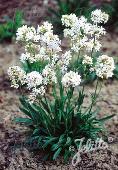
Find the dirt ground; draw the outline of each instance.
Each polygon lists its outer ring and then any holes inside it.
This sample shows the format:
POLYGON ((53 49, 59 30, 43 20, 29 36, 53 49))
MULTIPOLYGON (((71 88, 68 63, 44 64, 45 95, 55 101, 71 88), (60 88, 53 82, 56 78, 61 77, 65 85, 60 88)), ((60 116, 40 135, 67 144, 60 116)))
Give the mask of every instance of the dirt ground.
MULTIPOLYGON (((50 162, 52 161, 42 161, 42 157, 43 153, 40 152, 36 153, 30 151, 25 147, 18 147, 18 144, 22 143, 27 135, 28 130, 26 127, 18 125, 13 122, 13 118, 18 116, 23 115, 19 109, 19 92, 10 88, 10 83, 7 76, 7 70, 9 66, 13 65, 18 63, 18 58, 22 50, 20 46, 14 42, 10 44, 0 44, 0 170, 61 170, 74 170, 72 169, 81 170, 118 170, 118 80, 111 80, 104 82, 100 98, 97 104, 101 109, 100 116, 107 114, 109 115, 114 113, 117 115, 105 125, 109 133, 109 139, 112 137, 112 141, 109 140, 109 144, 109 148, 105 150, 101 150, 93 152, 94 153, 83 154, 81 163, 79 163, 77 167, 73 167, 70 160, 68 164, 64 164, 61 158, 56 161, 50 162)), ((42 5, 44 5, 44 1, 30 1, 24 0, 18 3, 18 1, 14 0, 8 2, 4 0, 4 2, 0 3, 0 17, 7 13, 7 14, 12 15, 11 9, 15 3, 14 8, 19 7, 28 12, 33 8, 38 9, 39 15, 36 16, 32 15, 27 21, 34 21, 34 17, 37 17, 34 24, 41 22, 44 17, 44 13, 46 16, 46 7, 42 5)), ((102 41, 103 47, 102 45, 102 50, 109 55, 118 58, 118 37, 117 33, 111 33, 104 37, 102 41)), ((94 84, 92 84, 85 87, 88 93, 86 97, 86 104, 89 95, 93 90, 94 84)), ((26 18, 30 16, 26 15, 26 18)))

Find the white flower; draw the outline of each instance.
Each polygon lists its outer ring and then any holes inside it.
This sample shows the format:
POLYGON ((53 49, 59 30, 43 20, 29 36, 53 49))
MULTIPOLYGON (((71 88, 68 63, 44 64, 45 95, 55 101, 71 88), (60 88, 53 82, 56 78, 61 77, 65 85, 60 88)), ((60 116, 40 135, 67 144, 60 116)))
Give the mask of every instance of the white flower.
POLYGON ((39 87, 41 88, 33 88, 32 92, 37 96, 39 95, 43 96, 45 94, 45 90, 44 86, 39 87))
POLYGON ((54 69, 49 66, 51 65, 45 65, 47 66, 43 69, 42 76, 44 77, 43 82, 45 84, 52 83, 50 82, 57 83, 57 79, 55 71, 53 70, 54 69))
POLYGON ((34 88, 41 85, 43 80, 42 75, 40 73, 36 71, 33 71, 27 74, 26 79, 27 85, 29 89, 34 88))
POLYGON ((77 39, 73 40, 72 44, 72 48, 71 48, 74 52, 78 53, 81 49, 82 48, 86 48, 87 51, 87 43, 89 42, 87 36, 83 36, 82 38, 78 37, 77 39))
POLYGON ((42 34, 41 41, 42 43, 48 47, 48 48, 53 50, 57 52, 61 51, 60 44, 61 46, 61 42, 58 36, 59 35, 55 35, 51 32, 46 32, 43 36, 42 34))
POLYGON ((72 27, 74 23, 75 24, 78 20, 78 19, 75 14, 72 14, 68 15, 62 15, 61 21, 63 22, 61 23, 67 27, 72 27))
POLYGON ((36 34, 34 35, 33 36, 33 41, 35 42, 39 42, 41 37, 40 34, 36 34))
POLYGON ((89 41, 85 42, 85 44, 84 45, 87 51, 92 51, 94 48, 95 51, 99 51, 101 47, 101 45, 99 41, 98 40, 90 39, 89 41))
POLYGON ((109 17, 109 15, 104 12, 103 12, 99 9, 96 10, 91 13, 91 20, 95 23, 106 23, 108 21, 109 17))
POLYGON ((34 55, 30 53, 25 52, 27 53, 22 53, 21 58, 20 56, 20 60, 22 63, 26 63, 24 62, 28 60, 30 63, 33 63, 39 60, 39 57, 36 55, 34 55))
POLYGON ((95 36, 96 38, 100 38, 101 36, 106 34, 106 33, 105 29, 101 26, 95 25, 91 25, 91 29, 90 27, 88 34, 92 35, 90 36, 95 36))
POLYGON ((78 75, 78 73, 71 71, 67 73, 63 76, 62 81, 62 83, 64 87, 70 87, 70 86, 74 87, 78 86, 81 82, 81 77, 82 76, 78 75))
POLYGON ((35 93, 31 92, 29 96, 28 95, 28 100, 30 104, 32 104, 36 101, 37 95, 36 97, 35 93))
POLYGON ((34 36, 36 40, 36 31, 34 27, 28 27, 27 31, 25 35, 25 39, 26 41, 33 40, 34 40, 34 36))
POLYGON ((52 24, 46 21, 47 22, 45 22, 40 26, 38 26, 37 31, 38 34, 42 33, 40 34, 45 34, 47 32, 51 32, 52 34, 53 30, 52 31, 53 27, 52 24))
POLYGON ((49 61, 50 59, 50 57, 47 53, 46 49, 43 47, 42 46, 39 50, 38 48, 39 52, 38 50, 37 53, 35 48, 35 46, 33 50, 35 51, 35 53, 32 52, 32 53, 28 50, 26 48, 26 53, 22 53, 20 59, 21 62, 24 63, 26 63, 24 62, 28 60, 31 64, 32 63, 44 60, 45 61, 49 61))
POLYGON ((65 28, 64 31, 64 37, 69 37, 70 35, 70 37, 74 35, 73 30, 71 35, 71 29, 69 29, 65 28))
POLYGON ((71 52, 70 51, 66 51, 65 53, 61 55, 59 60, 57 64, 58 65, 61 67, 61 70, 63 74, 67 71, 67 68, 72 58, 71 52))
POLYGON ((25 41, 34 40, 34 36, 36 41, 36 31, 34 27, 29 27, 26 25, 21 26, 23 27, 18 28, 16 35, 16 40, 19 41, 25 41))
POLYGON ((49 49, 53 49, 52 50, 57 52, 61 51, 60 44, 61 44, 60 41, 50 40, 49 44, 48 42, 47 44, 49 49))
POLYGON ((97 60, 96 66, 95 67, 96 75, 101 78, 106 78, 106 79, 113 76, 113 71, 115 67, 114 65, 114 61, 113 58, 106 55, 101 55, 103 56, 99 56, 99 58, 97 60))
POLYGON ((92 63, 92 58, 89 56, 85 55, 83 59, 82 64, 91 65, 92 65, 93 61, 92 63))
MULTIPOLYGON (((101 26, 96 25, 98 24, 93 23, 89 23, 85 17, 83 16, 79 17, 81 18, 76 18, 76 22, 73 22, 73 24, 71 24, 70 23, 71 27, 68 26, 69 25, 69 20, 70 15, 64 15, 62 20, 63 22, 66 21, 65 25, 68 27, 64 29, 64 37, 69 38, 70 42, 71 50, 77 53, 78 53, 80 49, 84 48, 84 50, 89 51, 89 52, 93 50, 93 47, 95 51, 99 51, 101 46, 100 41, 99 43, 99 38, 106 33, 104 28, 101 26), (66 24, 67 22, 67 25, 66 24)), ((105 15, 103 15, 105 13, 102 13, 102 19, 104 18, 105 15)))
POLYGON ((99 51, 102 46, 101 43, 97 40, 95 40, 94 48, 96 52, 99 51))
POLYGON ((10 78, 11 82, 11 86, 15 88, 18 88, 20 84, 23 85, 24 85, 26 81, 25 82, 26 74, 24 70, 23 70, 18 66, 11 66, 13 67, 9 67, 8 72, 8 74, 10 78))
POLYGON ((93 68, 92 66, 89 70, 90 72, 94 72, 95 70, 94 66, 93 68))
POLYGON ((46 48, 45 47, 41 47, 39 53, 39 54, 38 53, 36 58, 39 56, 40 60, 46 60, 50 61, 50 54, 48 54, 48 52, 46 48))
POLYGON ((88 33, 88 29, 90 29, 91 24, 87 22, 87 19, 83 16, 81 16, 78 20, 78 22, 74 25, 76 30, 78 31, 77 28, 78 30, 79 28, 79 33, 81 28, 83 32, 84 30, 84 33, 88 33))
POLYGON ((88 36, 84 36, 81 38, 80 39, 78 42, 79 47, 82 48, 86 46, 86 43, 90 41, 87 37, 88 36))
POLYGON ((30 56, 31 57, 29 53, 22 53, 20 59, 21 62, 24 63, 25 63, 25 61, 29 60, 30 56))
POLYGON ((45 90, 44 86, 39 87, 41 88, 33 88, 32 91, 29 96, 28 99, 30 103, 34 103, 36 101, 37 97, 44 96, 45 92, 45 90))
POLYGON ((17 41, 22 40, 23 40, 28 28, 27 25, 23 25, 22 27, 18 28, 17 32, 16 33, 16 39, 17 41))

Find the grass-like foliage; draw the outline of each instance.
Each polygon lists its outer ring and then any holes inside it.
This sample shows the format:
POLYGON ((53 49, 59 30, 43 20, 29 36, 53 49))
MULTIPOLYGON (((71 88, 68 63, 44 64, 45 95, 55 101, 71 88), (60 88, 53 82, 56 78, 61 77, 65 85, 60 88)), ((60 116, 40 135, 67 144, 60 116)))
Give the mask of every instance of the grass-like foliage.
POLYGON ((14 13, 14 17, 15 18, 11 19, 10 18, 6 16, 5 19, 5 23, 1 24, 0 25, 0 42, 7 41, 11 41, 12 38, 15 37, 17 29, 22 26, 23 19, 23 15, 22 12, 18 11, 16 11, 15 15, 14 13))
POLYGON ((90 138, 93 140, 105 133, 104 122, 111 118, 114 115, 107 115, 100 119, 97 114, 99 110, 95 108, 95 105, 99 96, 103 80, 113 76, 114 67, 114 62, 113 58, 106 55, 102 55, 98 52, 101 46, 99 39, 105 32, 104 28, 98 25, 100 23, 108 21, 108 15, 100 10, 92 11, 91 18, 91 23, 84 17, 77 18, 77 16, 73 14, 62 16, 62 24, 65 25, 64 33, 64 37, 70 42, 69 47, 66 51, 62 51, 61 46, 61 41, 58 36, 54 34, 52 24, 45 22, 36 28, 24 25, 17 30, 17 41, 23 44, 25 48, 25 53, 22 54, 20 58, 21 63, 21 67, 15 66, 9 68, 8 73, 12 83, 12 87, 20 89, 21 95, 20 101, 21 103, 20 110, 25 113, 26 117, 16 118, 15 121, 30 127, 31 131, 31 135, 30 142, 35 143, 39 149, 43 149, 47 152, 46 157, 53 158, 54 161, 61 154, 66 161, 73 153, 71 149, 72 146, 77 147, 75 141, 76 139, 85 138, 85 141, 90 138), (90 76, 96 77, 96 84, 92 94, 89 94, 89 101, 87 104, 86 101, 87 90, 85 84, 90 76))
POLYGON ((75 141, 77 139, 79 139, 85 137, 86 140, 90 138, 94 140, 98 137, 100 137, 100 133, 106 132, 105 131, 104 122, 113 117, 113 115, 107 116, 103 118, 97 118, 98 109, 94 110, 93 109, 92 107, 94 106, 98 94, 96 93, 92 94, 91 97, 91 102, 90 106, 86 109, 82 111, 82 107, 85 95, 83 89, 78 91, 76 98, 73 94, 74 89, 72 88, 68 89, 64 95, 64 89, 61 83, 59 81, 59 93, 57 96, 56 87, 54 87, 52 95, 53 99, 49 99, 46 95, 43 99, 39 99, 39 102, 34 104, 30 104, 25 97, 20 98, 21 104, 20 110, 26 114, 28 116, 25 118, 16 118, 15 121, 19 123, 22 123, 27 126, 30 126, 32 134, 30 138, 29 142, 36 142, 37 146, 37 148, 44 149, 44 150, 46 154, 46 158, 50 158, 54 160, 60 155, 64 155, 64 160, 67 161, 69 157, 73 155, 73 151, 69 149, 72 146, 77 147, 75 141))

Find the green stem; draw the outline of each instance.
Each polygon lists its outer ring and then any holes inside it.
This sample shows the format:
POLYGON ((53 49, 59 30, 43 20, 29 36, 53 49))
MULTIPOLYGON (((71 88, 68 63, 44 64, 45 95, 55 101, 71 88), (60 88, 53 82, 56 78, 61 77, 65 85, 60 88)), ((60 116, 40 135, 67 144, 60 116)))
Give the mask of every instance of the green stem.
MULTIPOLYGON (((82 96, 83 98, 85 87, 83 84, 82 91, 82 96)), ((79 108, 78 113, 80 109, 81 112, 82 107, 82 103, 81 106, 79 108)))
POLYGON ((68 107, 70 110, 69 106, 72 104, 70 104, 72 96, 73 96, 74 88, 73 87, 69 87, 71 88, 67 91, 69 92, 66 92, 68 101, 67 100, 66 111, 66 115, 65 122, 66 128, 66 132, 68 131, 68 127, 69 121, 68 123, 69 118, 68 120, 68 115, 69 111, 68 113, 68 107))
MULTIPOLYGON (((46 128, 50 136, 52 136, 48 127, 47 124, 46 120, 44 120, 44 122, 46 126, 46 128)), ((45 118, 44 117, 44 119, 45 119, 45 118)))
POLYGON ((82 51, 79 50, 77 61, 77 69, 78 71, 79 60, 80 56, 80 52, 82 51))
POLYGON ((92 99, 92 102, 90 107, 89 114, 91 112, 92 108, 96 101, 97 96, 98 98, 97 91, 99 82, 97 78, 96 88, 95 89, 94 95, 92 99))
MULTIPOLYGON (((93 57, 94 47, 93 45, 93 47, 91 53, 91 59, 93 57)), ((94 44, 95 46, 95 34, 94 36, 94 44)))

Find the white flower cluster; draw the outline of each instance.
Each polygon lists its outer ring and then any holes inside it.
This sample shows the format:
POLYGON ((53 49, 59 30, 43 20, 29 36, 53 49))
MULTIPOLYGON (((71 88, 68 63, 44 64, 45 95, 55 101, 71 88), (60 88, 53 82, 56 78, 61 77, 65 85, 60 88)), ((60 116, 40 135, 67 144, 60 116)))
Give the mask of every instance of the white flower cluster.
POLYGON ((68 15, 63 15, 61 19, 63 25, 65 25, 67 27, 72 27, 74 23, 75 24, 76 23, 78 19, 75 14, 72 14, 68 15))
POLYGON ((101 55, 103 56, 99 56, 99 58, 97 60, 96 66, 95 67, 96 75, 101 78, 103 79, 104 77, 106 79, 113 76, 113 71, 115 67, 113 58, 106 55, 101 55))
POLYGON ((22 53, 20 59, 21 62, 24 63, 27 61, 31 62, 29 63, 34 63, 36 60, 36 56, 34 56, 31 54, 27 52, 26 53, 22 53))
POLYGON ((8 74, 10 78, 11 82, 11 86, 15 88, 19 88, 20 83, 22 85, 24 85, 26 82, 26 74, 24 70, 23 70, 18 66, 11 66, 13 67, 9 67, 8 72, 8 74))
POLYGON ((35 101, 38 95, 39 96, 44 96, 46 91, 45 90, 44 86, 39 87, 41 88, 33 88, 32 91, 29 96, 29 102, 31 103, 35 102, 35 101))
MULTIPOLYGON (((97 24, 105 21, 106 22, 108 18, 107 14, 103 13, 99 11, 92 11, 91 17, 92 23, 88 22, 84 16, 77 18, 75 14, 66 15, 62 16, 62 24, 66 26, 64 32, 64 36, 70 39, 71 48, 66 51, 62 54, 61 46, 61 42, 58 36, 53 33, 53 27, 51 23, 45 22, 40 26, 38 26, 36 30, 34 27, 29 27, 25 25, 18 29, 17 34, 17 41, 23 42, 23 44, 25 47, 25 52, 21 54, 20 60, 22 63, 29 62, 32 71, 29 70, 26 72, 18 66, 14 66, 9 68, 8 73, 12 83, 13 87, 17 88, 22 85, 30 91, 29 100, 31 102, 33 102, 41 96, 45 95, 46 91, 50 85, 58 83, 58 72, 62 77, 62 81, 61 79, 62 85, 66 88, 71 87, 75 87, 81 84, 81 78, 84 75, 79 75, 76 68, 73 68, 71 60, 74 59, 76 62, 76 57, 75 52, 78 53, 82 48, 82 52, 85 52, 85 54, 81 54, 84 56, 82 60, 82 65, 89 66, 89 72, 96 72, 96 75, 101 78, 107 78, 113 75, 114 66, 114 62, 112 58, 104 55, 98 58, 96 64, 95 64, 93 59, 89 53, 93 52, 93 48, 98 52, 101 46, 99 40, 100 36, 105 34, 105 29, 97 24), (98 18, 98 22, 93 22, 93 18, 97 19, 97 15, 100 15, 100 18, 98 18), (35 71, 39 69, 41 71, 35 71)), ((25 64, 22 65, 25 66, 25 64)))
POLYGON ((21 56, 21 61, 24 62, 28 60, 28 61, 32 63, 41 60, 51 60, 49 59, 53 56, 52 55, 56 54, 61 51, 61 42, 58 36, 58 35, 53 34, 53 28, 52 24, 48 23, 49 22, 44 22, 42 25, 37 27, 37 29, 36 29, 33 27, 29 27, 25 25, 21 26, 23 27, 18 28, 16 35, 17 36, 16 39, 18 41, 25 42, 25 49, 26 53, 23 53, 21 56))
POLYGON ((46 21, 47 22, 45 22, 40 26, 38 26, 37 31, 40 35, 41 32, 41 34, 45 34, 47 32, 53 32, 53 28, 52 24, 46 21))
POLYGON ((60 59, 57 63, 57 66, 58 64, 61 68, 63 75, 66 71, 67 72, 68 65, 69 65, 72 58, 71 52, 70 51, 66 51, 65 53, 61 55, 60 59))
MULTIPOLYGON (((84 48, 84 50, 91 51, 93 50, 93 48, 97 51, 99 51, 101 46, 99 39, 100 37, 106 33, 104 28, 103 27, 98 25, 100 23, 101 20, 105 22, 103 23, 107 22, 108 18, 108 15, 100 10, 100 17, 99 19, 99 15, 97 18, 98 18, 98 22, 94 22, 92 23, 88 22, 86 18, 83 16, 82 16, 79 18, 78 18, 74 15, 75 16, 71 15, 73 14, 67 15, 62 16, 62 24, 65 25, 66 28, 64 30, 64 37, 69 38, 71 42, 71 49, 76 52, 79 52, 80 50, 80 49, 84 48), (99 20, 100 19, 100 21, 99 20)), ((93 22, 93 16, 98 12, 94 11, 93 11, 91 15, 91 19, 93 22)))
POLYGON ((54 69, 51 68, 50 65, 46 65, 46 66, 43 70, 42 74, 44 78, 43 80, 45 85, 46 84, 53 82, 51 83, 57 83, 57 79, 56 74, 54 70, 54 69))
POLYGON ((46 53, 45 49, 42 47, 41 46, 40 52, 37 54, 32 54, 28 52, 24 53, 21 54, 20 59, 21 62, 24 63, 27 61, 30 61, 28 62, 32 63, 40 61, 49 61, 50 59, 50 58, 46 53))
POLYGON ((33 27, 29 27, 26 25, 21 26, 23 27, 18 28, 16 35, 16 40, 19 41, 28 41, 32 40, 37 42, 40 38, 40 35, 37 34, 35 28, 33 27))
POLYGON ((83 59, 82 64, 88 65, 92 65, 93 63, 92 58, 90 56, 86 55, 85 55, 83 59))
POLYGON ((26 81, 27 83, 28 89, 31 89, 41 85, 43 80, 42 75, 40 73, 36 71, 31 71, 33 72, 28 73, 26 77, 26 81))
MULTIPOLYGON (((45 64, 44 63, 44 67, 40 73, 36 71, 34 71, 27 73, 23 72, 25 76, 25 87, 29 89, 31 92, 29 97, 30 101, 34 101, 37 97, 45 94, 46 86, 49 84, 53 83, 57 83, 56 68, 59 67, 61 71, 61 73, 65 74, 68 66, 72 57, 70 51, 68 51, 64 53, 60 53, 61 51, 61 42, 58 36, 53 34, 53 25, 47 22, 44 22, 42 25, 37 27, 37 30, 33 27, 23 26, 19 28, 16 35, 17 35, 17 41, 23 42, 24 45, 25 43, 25 52, 21 54, 20 59, 21 62, 24 63, 27 61, 32 64, 32 63, 36 63, 38 66, 38 62, 43 60, 45 64)), ((15 76, 17 84, 17 87, 20 77, 21 76, 17 77, 15 76)), ((13 80, 14 73, 13 73, 11 78, 12 82, 13 80)), ((71 21, 72 17, 72 16, 76 18, 77 19, 73 14, 70 19, 71 21)), ((15 87, 15 82, 14 85, 15 87)))
POLYGON ((64 87, 71 87, 69 86, 74 87, 75 87, 79 85, 80 85, 81 81, 81 76, 77 74, 79 73, 71 71, 67 73, 63 76, 62 81, 62 83, 64 87))
POLYGON ((103 12, 99 9, 96 10, 91 13, 91 19, 94 23, 98 24, 96 23, 106 23, 108 21, 109 17, 109 15, 104 12, 103 12))

